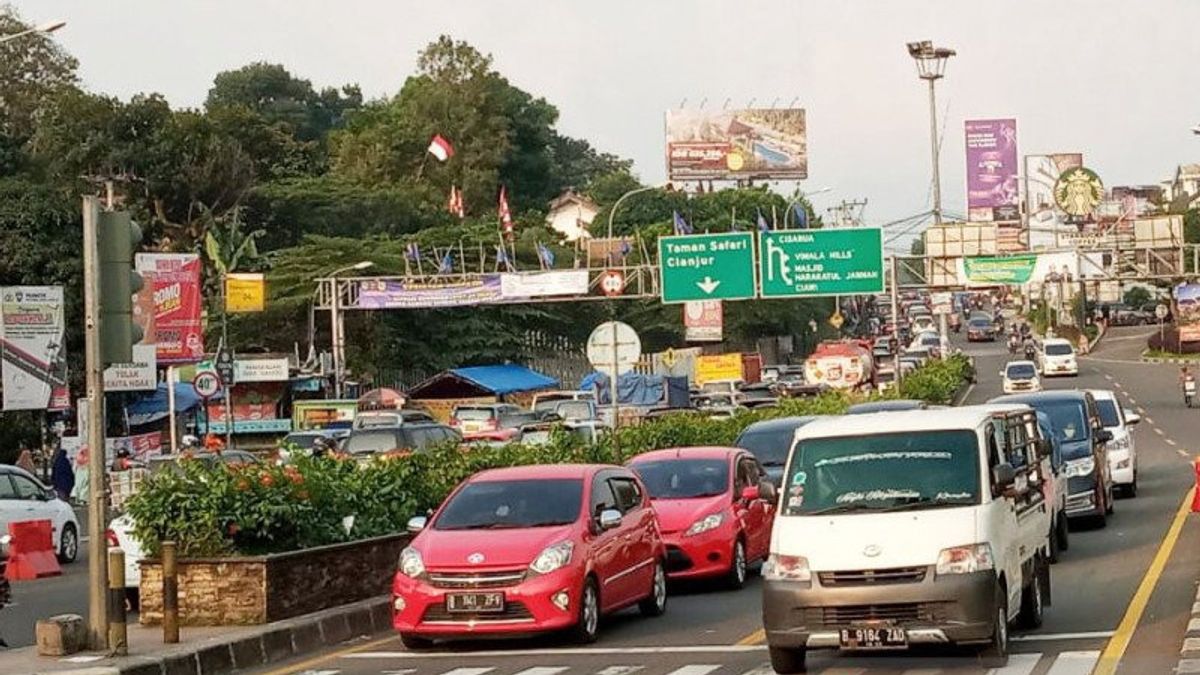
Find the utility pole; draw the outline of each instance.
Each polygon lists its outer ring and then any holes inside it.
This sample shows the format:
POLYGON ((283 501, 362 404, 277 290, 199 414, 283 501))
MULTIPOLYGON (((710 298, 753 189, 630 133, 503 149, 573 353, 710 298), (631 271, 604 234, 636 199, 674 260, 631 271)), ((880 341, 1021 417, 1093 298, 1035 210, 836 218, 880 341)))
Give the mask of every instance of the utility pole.
POLYGON ((858 227, 862 225, 863 212, 868 202, 865 198, 864 200, 844 200, 839 204, 828 208, 827 212, 834 215, 834 222, 837 227, 858 227))
POLYGON ((93 196, 84 196, 83 201, 83 219, 86 381, 88 409, 87 413, 88 477, 89 484, 88 529, 89 582, 88 587, 88 641, 93 649, 106 650, 108 635, 106 525, 107 521, 106 464, 103 364, 101 352, 100 325, 101 310, 99 280, 98 235, 100 212, 99 200, 93 196))
POLYGON ((894 253, 890 258, 890 269, 891 273, 890 296, 892 319, 893 325, 892 336, 895 344, 892 350, 895 388, 898 394, 901 380, 899 328, 899 299, 898 284, 897 257, 894 253))

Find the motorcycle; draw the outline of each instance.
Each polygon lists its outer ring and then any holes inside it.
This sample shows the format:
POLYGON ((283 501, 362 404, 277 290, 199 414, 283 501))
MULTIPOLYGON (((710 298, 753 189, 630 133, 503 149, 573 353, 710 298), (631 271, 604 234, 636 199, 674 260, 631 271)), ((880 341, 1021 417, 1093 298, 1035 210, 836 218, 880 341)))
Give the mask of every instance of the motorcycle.
POLYGON ((1025 347, 1024 353, 1026 360, 1031 361, 1035 361, 1036 352, 1035 348, 1031 344, 1025 347))
POLYGON ((1008 351, 1010 355, 1016 355, 1018 348, 1018 342, 1011 338, 1008 342, 1008 351))
POLYGON ((1191 408, 1194 397, 1195 399, 1196 389, 1196 382, 1194 378, 1189 378, 1184 381, 1183 386, 1184 399, 1186 407, 1191 408))

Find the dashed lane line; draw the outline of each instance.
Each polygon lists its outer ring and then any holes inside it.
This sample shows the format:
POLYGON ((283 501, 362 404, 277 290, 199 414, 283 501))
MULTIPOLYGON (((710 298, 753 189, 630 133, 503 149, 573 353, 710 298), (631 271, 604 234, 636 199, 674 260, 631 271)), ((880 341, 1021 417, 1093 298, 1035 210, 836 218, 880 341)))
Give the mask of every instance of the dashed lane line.
POLYGON ((1078 652, 1061 652, 1051 667, 1045 675, 1090 675, 1101 655, 1099 651, 1080 651, 1078 652))
POLYGON ((1177 454, 1186 459, 1190 458, 1190 455, 1185 450, 1181 449, 1177 449, 1177 454))
POLYGON ((1169 439, 1165 439, 1165 443, 1171 446, 1177 446, 1177 444, 1175 440, 1167 438, 1169 439))
POLYGON ((1154 432, 1160 436, 1164 436, 1165 434, 1162 429, 1156 427, 1152 430, 1154 430, 1154 432))

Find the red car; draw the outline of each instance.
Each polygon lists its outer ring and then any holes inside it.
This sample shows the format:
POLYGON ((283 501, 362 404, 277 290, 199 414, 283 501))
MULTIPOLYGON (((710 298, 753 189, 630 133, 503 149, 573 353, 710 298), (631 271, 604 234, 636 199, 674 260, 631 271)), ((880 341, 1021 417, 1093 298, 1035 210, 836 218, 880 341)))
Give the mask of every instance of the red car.
POLYGON ((580 642, 595 641, 601 616, 636 604, 647 617, 661 615, 666 607, 665 548, 651 504, 641 481, 627 468, 599 465, 547 465, 496 469, 475 474, 457 487, 428 521, 416 517, 409 522, 409 532, 419 532, 401 555, 393 586, 393 625, 407 648, 428 647, 433 639, 471 638, 568 630, 580 642))
POLYGON ((730 587, 739 588, 744 584, 749 563, 767 558, 775 505, 776 489, 754 455, 742 449, 719 447, 696 447, 654 451, 635 456, 627 465, 637 473, 647 487, 666 543, 668 576, 673 579, 723 578, 730 587))

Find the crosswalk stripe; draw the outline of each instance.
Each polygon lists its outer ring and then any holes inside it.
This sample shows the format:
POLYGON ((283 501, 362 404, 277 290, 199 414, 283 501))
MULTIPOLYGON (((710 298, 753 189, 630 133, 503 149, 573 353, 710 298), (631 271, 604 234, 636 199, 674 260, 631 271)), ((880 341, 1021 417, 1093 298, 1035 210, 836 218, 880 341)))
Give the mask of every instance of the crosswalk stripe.
POLYGON ((560 667, 556 666, 554 667, 532 667, 515 673, 515 675, 557 675, 568 670, 570 668, 564 666, 560 667))
POLYGON ((667 674, 669 675, 706 675, 720 668, 720 665, 714 665, 707 664, 703 665, 685 665, 667 674))
POLYGON ((443 675, 484 675, 494 670, 494 667, 463 667, 461 668, 455 668, 440 674, 443 675))
POLYGON ((1077 652, 1061 652, 1054 661, 1046 675, 1090 675, 1101 654, 1099 651, 1079 651, 1077 652))
POLYGON ((595 675, 630 675, 644 669, 646 666, 638 665, 617 665, 607 667, 597 672, 595 675))
POLYGON ((992 669, 988 671, 988 675, 1030 675, 1036 667, 1041 659, 1042 654, 1013 654, 1009 656, 1007 665, 1001 668, 992 669))
POLYGON ((775 675, 775 671, 768 662, 745 672, 741 675, 775 675))

